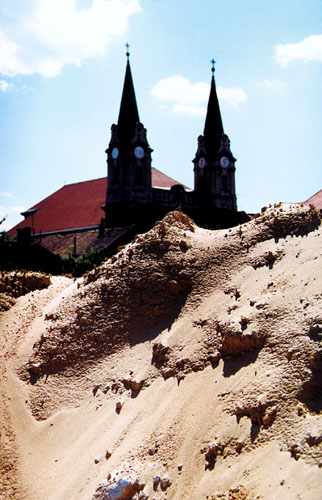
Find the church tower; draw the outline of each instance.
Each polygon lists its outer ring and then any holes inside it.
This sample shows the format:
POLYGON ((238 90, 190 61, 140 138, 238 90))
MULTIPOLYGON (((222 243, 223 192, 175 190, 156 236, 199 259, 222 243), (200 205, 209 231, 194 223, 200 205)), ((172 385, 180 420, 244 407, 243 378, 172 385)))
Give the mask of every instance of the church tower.
POLYGON ((213 208, 221 208, 233 210, 237 210, 236 194, 235 189, 235 160, 230 149, 230 142, 228 137, 224 132, 214 76, 215 69, 214 67, 215 61, 212 59, 212 72, 211 85, 204 130, 204 134, 198 137, 198 147, 194 161, 194 188, 196 193, 201 197, 208 201, 213 208))
POLYGON ((117 125, 113 124, 111 128, 111 137, 109 145, 106 151, 107 155, 108 175, 108 183, 106 199, 106 204, 107 214, 112 215, 125 209, 131 209, 138 204, 142 204, 151 203, 152 198, 151 175, 151 154, 153 150, 149 146, 146 134, 146 130, 140 121, 129 59, 130 55, 128 51, 129 46, 127 43, 127 60, 124 83, 117 125))

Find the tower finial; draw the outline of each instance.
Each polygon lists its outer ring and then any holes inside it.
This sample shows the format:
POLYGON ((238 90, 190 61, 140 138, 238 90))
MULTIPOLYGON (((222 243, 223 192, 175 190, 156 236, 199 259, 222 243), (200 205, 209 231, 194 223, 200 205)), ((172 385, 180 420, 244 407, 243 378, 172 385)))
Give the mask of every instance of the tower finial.
POLYGON ((214 58, 210 61, 212 63, 212 67, 211 70, 213 74, 215 71, 215 66, 216 60, 215 62, 214 58))
POLYGON ((127 43, 126 42, 125 46, 127 50, 126 54, 127 58, 128 62, 129 60, 130 53, 129 51, 130 45, 127 43))

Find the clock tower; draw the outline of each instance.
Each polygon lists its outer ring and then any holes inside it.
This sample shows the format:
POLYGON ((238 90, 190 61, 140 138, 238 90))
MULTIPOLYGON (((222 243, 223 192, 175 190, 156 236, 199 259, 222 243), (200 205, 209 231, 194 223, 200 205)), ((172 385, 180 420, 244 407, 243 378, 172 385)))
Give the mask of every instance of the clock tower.
POLYGON ((228 137, 224 132, 214 76, 215 69, 214 67, 215 61, 212 59, 212 72, 211 85, 204 130, 204 134, 198 137, 198 147, 194 161, 194 185, 195 193, 209 205, 213 208, 220 208, 232 210, 237 210, 236 194, 235 189, 235 159, 230 149, 230 141, 228 137))
POLYGON ((111 128, 111 137, 109 145, 107 149, 108 183, 106 199, 106 208, 108 205, 108 214, 112 215, 128 209, 132 210, 134 206, 150 203, 152 199, 151 176, 151 156, 152 150, 148 143, 146 130, 140 121, 133 82, 129 58, 129 46, 127 43, 127 62, 123 89, 117 125, 113 124, 111 128))

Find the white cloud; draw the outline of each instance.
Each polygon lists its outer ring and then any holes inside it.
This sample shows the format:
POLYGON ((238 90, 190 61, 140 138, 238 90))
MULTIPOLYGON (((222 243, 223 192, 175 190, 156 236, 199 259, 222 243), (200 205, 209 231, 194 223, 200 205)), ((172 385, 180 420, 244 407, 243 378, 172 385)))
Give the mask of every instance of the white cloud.
POLYGON ((218 97, 220 100, 228 102, 234 106, 237 106, 239 103, 244 102, 247 100, 247 96, 244 90, 240 88, 224 88, 220 86, 219 86, 217 90, 218 97))
POLYGON ((270 87, 271 88, 275 86, 276 85, 274 81, 267 79, 265 79, 264 82, 263 82, 266 87, 270 87))
POLYGON ((8 82, 4 80, 0 80, 0 91, 5 92, 6 92, 13 89, 14 87, 15 86, 11 83, 8 83, 8 82))
POLYGON ((185 114, 199 116, 205 116, 208 109, 204 106, 191 105, 187 104, 179 103, 174 103, 172 106, 172 111, 178 114, 185 114))
MULTIPOLYGON (((161 80, 151 89, 151 94, 159 100, 163 102, 171 103, 171 108, 173 112, 181 114, 200 115, 205 115, 207 110, 207 104, 210 90, 210 86, 206 83, 202 82, 192 83, 187 79, 179 75, 175 75, 161 80)), ((217 94, 220 100, 228 102, 235 106, 241 102, 244 102, 247 98, 246 94, 241 88, 228 88, 218 87, 217 94)))
POLYGON ((288 63, 294 60, 313 61, 322 61, 322 35, 312 35, 297 43, 292 43, 281 45, 275 46, 275 58, 278 63, 285 67, 288 63))
POLYGON ((13 193, 9 192, 0 192, 0 196, 3 197, 8 198, 15 199, 15 195, 13 193))
POLYGON ((206 101, 209 95, 209 85, 203 82, 198 82, 193 84, 187 79, 178 75, 174 75, 174 76, 160 80, 151 90, 151 94, 161 101, 174 101, 178 103, 186 104, 197 105, 206 101))
POLYGON ((0 73, 5 76, 15 76, 19 74, 29 74, 38 73, 48 77, 54 76, 60 73, 65 64, 80 65, 84 59, 101 56, 109 43, 116 37, 124 36, 128 25, 128 20, 131 15, 141 11, 139 0, 93 0, 87 9, 77 9, 77 0, 26 0, 25 2, 8 0, 3 0, 0 9, 0 73))
POLYGON ((10 206, 9 208, 11 212, 21 214, 21 212, 25 211, 26 210, 25 207, 21 206, 10 206))

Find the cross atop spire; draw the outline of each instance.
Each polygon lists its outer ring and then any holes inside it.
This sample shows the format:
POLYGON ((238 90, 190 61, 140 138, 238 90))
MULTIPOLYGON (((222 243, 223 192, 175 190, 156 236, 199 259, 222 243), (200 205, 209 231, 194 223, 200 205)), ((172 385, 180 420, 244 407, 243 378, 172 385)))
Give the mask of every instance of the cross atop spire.
POLYGON ((213 74, 215 71, 215 66, 216 60, 215 62, 214 58, 210 61, 212 65, 211 71, 212 71, 213 74))
POLYGON ((130 44, 129 46, 128 41, 125 45, 125 46, 127 50, 126 54, 127 58, 128 62, 129 61, 130 51, 129 53, 130 44))

